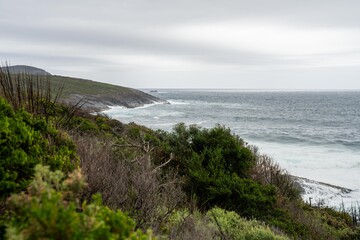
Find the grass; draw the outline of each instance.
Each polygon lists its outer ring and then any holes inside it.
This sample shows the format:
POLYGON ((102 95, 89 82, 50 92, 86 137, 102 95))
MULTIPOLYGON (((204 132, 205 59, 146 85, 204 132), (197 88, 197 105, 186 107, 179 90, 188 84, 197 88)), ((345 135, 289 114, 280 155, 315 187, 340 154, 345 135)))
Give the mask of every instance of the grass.
POLYGON ((69 77, 57 76, 49 76, 51 83, 54 88, 58 88, 60 86, 64 83, 64 88, 62 92, 62 98, 68 98, 71 94, 88 95, 105 95, 107 96, 123 94, 129 94, 135 91, 129 88, 103 83, 98 82, 84 79, 74 78, 69 77))

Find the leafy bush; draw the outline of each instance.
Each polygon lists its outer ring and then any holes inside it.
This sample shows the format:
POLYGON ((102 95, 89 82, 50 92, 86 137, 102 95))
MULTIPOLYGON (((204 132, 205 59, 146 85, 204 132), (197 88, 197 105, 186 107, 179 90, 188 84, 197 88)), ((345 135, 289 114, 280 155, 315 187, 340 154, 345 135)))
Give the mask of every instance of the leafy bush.
POLYGON ((89 119, 77 116, 73 116, 71 120, 67 125, 68 128, 75 129, 79 132, 84 133, 98 133, 99 130, 97 125, 90 120, 89 119))
POLYGON ((270 214, 276 201, 275 190, 272 186, 267 186, 259 184, 250 179, 243 179, 233 173, 229 173, 222 171, 220 165, 218 168, 208 169, 198 166, 198 168, 191 168, 190 173, 189 171, 190 179, 187 188, 190 193, 196 195, 198 202, 202 209, 208 209, 214 206, 219 206, 226 209, 235 211, 247 217, 252 217, 264 219, 270 214))
POLYGON ((77 159, 75 151, 75 146, 64 133, 58 131, 41 118, 33 116, 21 109, 15 112, 5 100, 0 98, 0 185, 1 191, 0 196, 0 200, 6 198, 11 193, 23 190, 28 184, 29 180, 33 175, 33 169, 36 164, 41 163, 45 165, 49 165, 52 169, 60 169, 67 172, 73 169, 75 160, 77 159))
POLYGON ((311 209, 313 216, 321 220, 326 230, 338 239, 360 239, 360 229, 353 226, 352 218, 348 213, 335 211, 334 209, 329 208, 315 208, 311 209))
POLYGON ((51 172, 48 167, 37 165, 35 169, 35 177, 28 188, 26 193, 22 193, 11 196, 8 200, 9 205, 16 214, 8 225, 6 233, 8 239, 151 239, 151 233, 145 234, 140 231, 134 231, 135 224, 130 218, 120 211, 113 211, 101 204, 101 195, 95 195, 91 204, 84 203, 80 205, 78 196, 85 185, 81 172, 77 170, 70 174, 68 178, 63 181, 64 175, 61 171, 51 172))
POLYGON ((197 211, 190 213, 186 208, 181 210, 177 210, 172 213, 167 224, 164 234, 166 234, 166 239, 175 240, 184 240, 189 239, 200 240, 207 239, 220 240, 220 234, 218 229, 216 225, 210 222, 208 217, 201 213, 197 211))
POLYGON ((167 136, 168 145, 166 147, 178 157, 183 164, 186 165, 191 162, 194 155, 203 155, 205 158, 203 162, 204 166, 210 165, 208 158, 212 154, 216 152, 219 155, 221 163, 222 167, 221 168, 228 172, 235 173, 241 177, 248 177, 249 170, 255 163, 255 157, 249 149, 245 145, 244 141, 239 137, 231 133, 230 129, 223 126, 218 125, 211 129, 203 129, 195 125, 192 125, 188 127, 185 124, 181 123, 176 125, 173 132, 167 136))
POLYGON ((273 230, 263 223, 253 220, 249 220, 242 218, 236 213, 233 211, 226 211, 220 208, 216 207, 203 214, 197 211, 191 213, 185 209, 183 210, 174 211, 170 218, 168 225, 168 232, 167 239, 210 239, 219 240, 223 239, 240 240, 259 240, 263 239, 270 240, 283 240, 290 239, 278 230, 273 230))
POLYGON ((223 239, 229 239, 240 240, 244 239, 249 240, 283 240, 290 239, 283 235, 278 235, 273 232, 269 227, 257 221, 253 220, 247 220, 240 217, 239 215, 232 211, 226 211, 220 208, 213 208, 207 212, 207 216, 210 218, 212 223, 218 227, 223 239))
POLYGON ((183 124, 180 124, 175 127, 174 132, 168 135, 167 139, 169 151, 174 152, 176 157, 181 164, 182 172, 187 178, 187 182, 185 188, 189 196, 195 196, 199 205, 200 209, 207 210, 215 206, 219 206, 228 210, 233 210, 247 217, 265 218, 271 212, 276 199, 275 191, 274 187, 262 185, 250 179, 249 170, 254 166, 256 158, 254 154, 246 146, 243 140, 237 136, 232 134, 229 129, 219 125, 211 129, 202 129, 196 126, 187 127, 183 124))

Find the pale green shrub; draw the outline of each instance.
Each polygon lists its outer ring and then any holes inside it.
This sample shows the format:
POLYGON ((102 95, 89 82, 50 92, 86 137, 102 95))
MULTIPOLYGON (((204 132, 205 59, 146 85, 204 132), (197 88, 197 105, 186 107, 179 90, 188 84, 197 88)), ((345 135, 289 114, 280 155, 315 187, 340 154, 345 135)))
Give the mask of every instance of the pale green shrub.
POLYGON ((213 208, 207 212, 207 216, 211 219, 209 220, 218 227, 221 235, 226 239, 241 240, 283 240, 290 239, 285 236, 275 234, 269 227, 265 225, 260 222, 253 220, 248 220, 241 218, 238 214, 233 211, 227 211, 220 208, 213 208))
POLYGON ((134 221, 121 211, 112 211, 107 207, 102 205, 100 195, 95 195, 91 204, 83 203, 81 204, 78 197, 81 191, 86 184, 79 169, 70 174, 68 178, 64 180, 64 174, 59 171, 51 172, 47 166, 36 165, 35 170, 35 175, 34 179, 29 186, 26 193, 24 192, 11 196, 8 200, 9 205, 15 214, 11 221, 7 226, 6 235, 7 239, 110 239, 152 239, 151 233, 145 234, 140 231, 134 231, 135 224, 134 221))

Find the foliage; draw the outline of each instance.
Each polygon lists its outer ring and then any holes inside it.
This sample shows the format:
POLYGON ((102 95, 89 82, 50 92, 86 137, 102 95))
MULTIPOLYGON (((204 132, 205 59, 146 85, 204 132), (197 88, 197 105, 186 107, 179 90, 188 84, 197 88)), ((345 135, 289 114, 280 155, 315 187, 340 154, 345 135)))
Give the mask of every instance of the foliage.
POLYGON ((218 229, 215 225, 210 222, 208 217, 198 211, 194 211, 191 213, 186 209, 178 209, 180 210, 173 211, 166 226, 163 230, 163 236, 165 236, 165 239, 176 240, 182 240, 191 239, 198 240, 207 239, 220 240, 220 234, 218 229))
POLYGON ((9 224, 6 233, 8 239, 114 239, 151 239, 151 233, 145 234, 140 231, 134 231, 135 224, 130 218, 120 211, 113 211, 102 205, 101 195, 95 195, 91 204, 84 203, 80 204, 78 196, 85 185, 81 172, 77 170, 70 174, 68 178, 63 181, 64 175, 61 171, 51 172, 48 167, 37 165, 35 168, 35 178, 27 189, 27 193, 23 192, 12 196, 7 201, 16 215, 9 224))
POLYGON ((21 109, 15 112, 5 100, 0 98, 0 186, 1 190, 0 199, 3 199, 11 193, 19 191, 24 189, 33 175, 33 167, 39 163, 48 165, 53 169, 60 169, 67 172, 73 169, 76 158, 75 147, 73 143, 65 134, 46 123, 44 119, 39 117, 35 117, 21 109))
POLYGON ((274 187, 261 185, 250 179, 243 179, 233 173, 228 173, 221 171, 220 167, 212 169, 214 171, 209 171, 199 166, 199 169, 193 168, 190 171, 190 182, 187 188, 189 192, 196 195, 198 202, 202 209, 208 209, 214 206, 219 206, 226 209, 235 211, 247 217, 258 218, 264 219, 270 214, 274 206, 276 199, 274 187))
POLYGON ((229 129, 219 125, 211 129, 202 129, 196 126, 191 126, 187 127, 183 124, 180 124, 175 127, 174 132, 167 136, 168 147, 175 155, 180 163, 182 163, 182 172, 187 178, 187 182, 185 188, 189 196, 195 196, 201 209, 207 210, 215 206, 219 206, 226 209, 235 211, 247 217, 266 218, 271 211, 276 200, 275 189, 269 185, 267 186, 259 184, 249 178, 249 171, 255 164, 255 155, 246 146, 243 140, 236 135, 232 135, 229 129))
MULTIPOLYGON (((8 237, 81 239, 114 238, 151 238, 133 230, 152 228, 154 232, 168 239, 286 239, 278 229, 295 239, 360 239, 360 229, 352 225, 349 215, 324 208, 313 208, 303 203, 290 175, 267 156, 258 154, 255 147, 249 146, 239 137, 231 133, 230 129, 218 125, 211 129, 203 129, 196 126, 177 125, 173 132, 154 131, 134 123, 125 124, 103 115, 93 115, 74 106, 68 106, 47 102, 48 94, 31 100, 31 91, 27 91, 20 98, 36 105, 18 104, 17 98, 10 98, 16 105, 15 112, 5 100, 0 99, 0 178, 1 198, 5 198, 11 193, 26 189, 34 172, 33 167, 39 163, 50 166, 52 170, 61 169, 65 174, 72 170, 76 159, 75 148, 81 160, 80 165, 89 182, 86 190, 79 195, 83 185, 79 172, 70 175, 70 180, 63 181, 64 175, 59 172, 54 173, 40 167, 41 177, 37 175, 26 193, 13 195, 6 206, 0 201, 0 222, 6 222, 8 237), (119 211, 115 212, 109 209, 120 209, 127 212, 136 222, 119 211), (99 197, 91 198, 96 192, 103 195, 103 207, 99 197), (247 218, 264 221, 267 225, 247 218), (6 211, 10 205, 13 211, 6 211), (32 114, 27 113, 23 107, 32 114)), ((7 82, 4 89, 10 93, 11 83, 7 82)), ((358 213, 354 209, 353 220, 356 224, 358 213)), ((16 86, 24 90, 27 84, 16 86)), ((41 87, 35 83, 32 88, 41 87)))
POLYGON ((227 239, 242 240, 240 239, 253 240, 259 240, 263 239, 270 240, 281 240, 290 239, 285 236, 276 234, 267 226, 257 221, 253 220, 248 220, 241 218, 238 214, 233 211, 226 211, 220 208, 213 208, 207 212, 207 215, 210 219, 212 223, 218 227, 221 234, 223 238, 227 239))
POLYGON ((299 201, 301 198, 299 187, 294 183, 294 177, 290 175, 287 171, 283 169, 268 156, 266 155, 260 155, 257 151, 257 147, 252 147, 253 152, 256 157, 256 162, 255 166, 251 169, 251 178, 262 184, 267 185, 271 185, 275 187, 277 194, 283 198, 287 198, 287 199, 295 201, 299 201))
POLYGON ((166 239, 212 239, 217 240, 224 239, 235 240, 250 239, 259 240, 264 239, 268 240, 273 239, 279 240, 290 239, 279 230, 273 229, 261 222, 254 220, 249 220, 242 218, 236 213, 233 211, 227 211, 217 207, 215 207, 203 214, 197 211, 190 212, 186 209, 177 210, 173 212, 169 220, 166 231, 166 239))
POLYGON ((195 155, 202 155, 206 158, 204 162, 205 166, 211 164, 207 158, 210 155, 214 152, 219 152, 222 168, 228 172, 236 173, 239 177, 247 177, 249 170, 255 163, 255 159, 253 154, 245 145, 244 141, 236 135, 232 134, 229 128, 218 125, 211 129, 202 129, 195 125, 187 126, 181 122, 180 124, 176 125, 173 132, 168 135, 167 139, 169 151, 170 151, 180 158, 185 165, 192 161, 192 157, 195 155))
POLYGON ((98 192, 102 194, 105 204, 113 209, 121 209, 127 211, 131 217, 136 220, 136 227, 144 229, 150 227, 157 230, 168 215, 168 212, 177 207, 184 202, 185 196, 181 188, 181 180, 175 171, 163 171, 162 165, 154 165, 150 154, 137 149, 148 148, 147 143, 142 147, 141 142, 135 142, 134 138, 130 143, 136 145, 122 145, 116 144, 116 148, 114 148, 111 141, 98 138, 92 136, 91 138, 83 135, 78 135, 73 137, 78 147, 78 153, 81 158, 81 167, 86 175, 89 186, 85 191, 83 195, 85 199, 89 199, 91 195, 98 192), (133 152, 133 155, 126 155, 127 151, 133 152))
POLYGON ((326 208, 309 208, 313 215, 315 217, 321 220, 326 230, 334 236, 339 239, 360 239, 360 228, 354 228, 351 216, 348 213, 336 211, 333 209, 325 207, 326 208))

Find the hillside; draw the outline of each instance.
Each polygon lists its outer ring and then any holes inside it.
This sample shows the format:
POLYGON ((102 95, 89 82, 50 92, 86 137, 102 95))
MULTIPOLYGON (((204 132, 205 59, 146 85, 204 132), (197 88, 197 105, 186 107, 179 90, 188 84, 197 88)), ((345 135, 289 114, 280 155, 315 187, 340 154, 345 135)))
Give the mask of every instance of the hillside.
POLYGON ((31 75, 35 79, 49 79, 52 89, 52 93, 57 93, 63 87, 60 98, 60 101, 65 103, 76 104, 80 101, 84 109, 92 111, 99 111, 107 109, 111 106, 123 106, 129 108, 137 107, 156 102, 167 102, 163 100, 138 90, 130 88, 83 79, 68 77, 54 75, 42 69, 30 66, 22 65, 17 65, 2 67, 0 71, 16 74, 21 78, 23 74, 31 75))
POLYGON ((132 108, 142 106, 145 104, 150 104, 156 102, 167 102, 163 100, 138 90, 130 88, 88 80, 75 78, 50 75, 51 84, 55 89, 61 87, 64 82, 64 88, 62 92, 61 99, 64 102, 74 104, 81 100, 85 102, 83 108, 95 111, 105 110, 110 106, 123 106, 128 108, 132 108))

